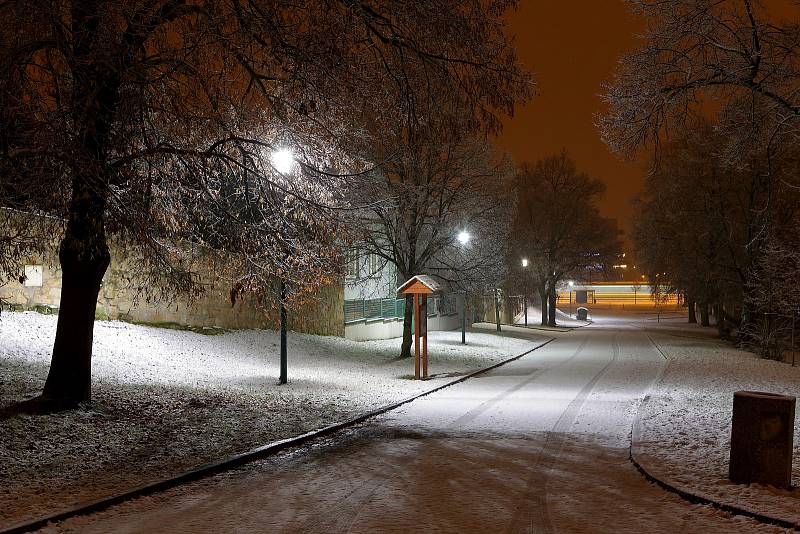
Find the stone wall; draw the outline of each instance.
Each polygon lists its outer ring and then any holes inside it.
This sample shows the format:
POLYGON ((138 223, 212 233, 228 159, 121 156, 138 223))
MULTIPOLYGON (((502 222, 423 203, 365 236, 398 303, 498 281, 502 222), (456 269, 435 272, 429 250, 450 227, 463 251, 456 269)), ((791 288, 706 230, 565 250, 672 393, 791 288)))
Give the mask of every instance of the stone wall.
MULTIPOLYGON (((137 298, 137 292, 129 288, 138 287, 135 274, 118 260, 112 251, 113 260, 104 278, 98 300, 97 319, 118 319, 126 321, 154 324, 173 323, 189 327, 214 327, 228 329, 241 329, 256 328, 276 329, 278 325, 277 312, 274 306, 265 311, 251 299, 245 298, 231 306, 228 288, 214 283, 214 270, 210 267, 199 272, 201 282, 210 287, 202 296, 190 303, 180 299, 170 302, 159 302, 149 303, 137 298)), ((296 331, 316 334, 344 336, 343 284, 334 284, 323 288, 313 301, 289 311, 289 329, 296 331)), ((17 307, 55 312, 60 304, 61 272, 55 257, 30 260, 29 265, 41 265, 41 286, 26 286, 16 280, 0 287, 0 299, 17 307)), ((26 283, 38 283, 38 280, 30 280, 26 283)))
MULTIPOLYGON (((521 305, 521 297, 514 296, 510 297, 503 295, 500 300, 500 322, 503 324, 515 324, 517 316, 524 311, 521 305)), ((492 323, 496 323, 496 317, 495 310, 496 302, 493 296, 484 296, 475 302, 476 310, 476 319, 480 321, 492 323)))

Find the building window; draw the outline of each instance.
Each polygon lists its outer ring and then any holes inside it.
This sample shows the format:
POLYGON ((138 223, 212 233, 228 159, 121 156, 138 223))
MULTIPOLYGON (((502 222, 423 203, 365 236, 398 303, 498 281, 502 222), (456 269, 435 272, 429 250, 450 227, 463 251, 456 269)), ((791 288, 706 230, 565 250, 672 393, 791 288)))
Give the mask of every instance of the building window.
POLYGON ((370 254, 370 274, 377 274, 381 269, 381 259, 379 255, 375 254, 370 254))
POLYGON ((42 287, 43 283, 43 265, 24 265, 24 276, 23 285, 26 287, 42 287))
POLYGON ((349 251, 347 254, 346 277, 350 279, 357 279, 359 276, 359 257, 357 251, 349 251))

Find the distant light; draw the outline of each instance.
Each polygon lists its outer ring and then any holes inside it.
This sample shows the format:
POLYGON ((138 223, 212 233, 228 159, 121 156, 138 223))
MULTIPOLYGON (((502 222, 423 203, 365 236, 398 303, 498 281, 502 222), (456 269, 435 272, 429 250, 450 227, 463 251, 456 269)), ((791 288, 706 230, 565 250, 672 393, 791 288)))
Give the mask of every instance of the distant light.
POLYGON ((571 280, 569 281, 568 282, 569 287, 573 287, 574 285, 574 281, 571 280))
POLYGON ((466 231, 462 231, 458 234, 457 238, 459 242, 463 245, 466 245, 469 241, 471 237, 469 233, 466 231))
POLYGON ((286 148, 282 148, 273 152, 271 158, 272 163, 277 171, 283 174, 290 172, 294 165, 294 157, 291 151, 286 148))
POLYGON ((529 262, 528 263, 528 259, 524 258, 526 259, 522 259, 522 267, 527 267, 529 262))

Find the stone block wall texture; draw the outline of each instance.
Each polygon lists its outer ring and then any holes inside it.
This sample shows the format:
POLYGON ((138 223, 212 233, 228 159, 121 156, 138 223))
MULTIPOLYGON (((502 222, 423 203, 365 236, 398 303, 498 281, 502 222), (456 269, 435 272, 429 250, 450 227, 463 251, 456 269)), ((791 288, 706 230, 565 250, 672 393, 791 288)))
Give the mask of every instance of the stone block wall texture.
MULTIPOLYGON (((273 306, 266 310, 247 297, 232 305, 229 296, 229 288, 215 282, 214 272, 210 265, 199 272, 201 282, 210 288, 200 297, 189 303, 179 298, 172 302, 157 302, 149 303, 137 298, 137 292, 133 288, 138 287, 135 273, 117 259, 112 249, 112 263, 105 275, 98 299, 97 314, 98 319, 117 319, 131 322, 150 323, 174 323, 190 327, 215 327, 227 329, 278 329, 278 310, 273 306)), ((313 301, 289 310, 289 330, 314 334, 344 336, 343 284, 334 284, 323 288, 313 301)), ((8 303, 31 309, 41 306, 59 307, 60 303, 61 272, 55 257, 41 259, 33 259, 28 263, 43 265, 42 287, 26 287, 17 280, 0 287, 0 299, 8 303)))

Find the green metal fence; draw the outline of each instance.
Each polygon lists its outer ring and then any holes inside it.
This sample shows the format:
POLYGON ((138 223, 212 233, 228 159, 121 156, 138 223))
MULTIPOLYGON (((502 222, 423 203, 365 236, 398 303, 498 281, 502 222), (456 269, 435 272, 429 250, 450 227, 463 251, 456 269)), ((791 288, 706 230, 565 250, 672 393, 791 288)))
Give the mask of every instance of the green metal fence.
POLYGON ((373 299, 345 300, 344 305, 345 323, 364 320, 385 319, 398 319, 403 318, 405 306, 405 299, 373 299))
MULTIPOLYGON (((367 320, 388 319, 403 319, 405 307, 405 299, 397 299, 385 298, 383 299, 369 299, 345 300, 344 305, 344 311, 345 323, 367 320)), ((446 295, 441 297, 430 298, 428 304, 428 316, 445 315, 450 315, 458 313, 456 296, 452 295, 446 295)))

